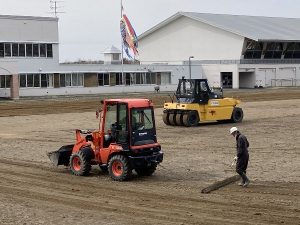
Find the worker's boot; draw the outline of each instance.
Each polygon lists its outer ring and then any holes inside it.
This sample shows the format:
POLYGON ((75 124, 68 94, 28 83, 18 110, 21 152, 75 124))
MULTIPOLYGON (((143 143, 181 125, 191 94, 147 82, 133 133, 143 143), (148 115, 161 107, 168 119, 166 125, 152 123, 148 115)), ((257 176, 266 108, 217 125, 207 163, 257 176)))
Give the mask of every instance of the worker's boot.
POLYGON ((243 187, 247 187, 249 185, 250 181, 248 178, 247 179, 244 184, 243 187))

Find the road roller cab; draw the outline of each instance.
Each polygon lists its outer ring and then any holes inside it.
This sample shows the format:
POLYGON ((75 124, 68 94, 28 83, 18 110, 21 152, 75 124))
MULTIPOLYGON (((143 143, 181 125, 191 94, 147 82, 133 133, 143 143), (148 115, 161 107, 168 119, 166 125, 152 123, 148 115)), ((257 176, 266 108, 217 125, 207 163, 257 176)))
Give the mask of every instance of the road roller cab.
POLYGON ((243 118, 243 110, 237 106, 241 101, 233 98, 223 98, 223 92, 221 88, 218 92, 214 91, 209 87, 207 79, 187 79, 183 78, 179 80, 177 90, 175 94, 176 99, 171 101, 164 104, 163 120, 166 125, 193 126, 197 125, 200 121, 202 122, 213 121, 222 121, 241 122, 243 118))
POLYGON ((109 99, 102 102, 102 109, 97 112, 100 118, 99 130, 76 130, 76 143, 73 145, 67 145, 62 147, 57 151, 48 153, 48 156, 55 165, 62 165, 69 166, 72 173, 79 176, 89 174, 92 165, 99 165, 101 169, 108 172, 112 179, 119 181, 130 179, 133 169, 139 175, 152 175, 155 171, 158 164, 162 162, 163 156, 160 145, 157 141, 155 123, 154 111, 152 102, 147 99, 109 99))

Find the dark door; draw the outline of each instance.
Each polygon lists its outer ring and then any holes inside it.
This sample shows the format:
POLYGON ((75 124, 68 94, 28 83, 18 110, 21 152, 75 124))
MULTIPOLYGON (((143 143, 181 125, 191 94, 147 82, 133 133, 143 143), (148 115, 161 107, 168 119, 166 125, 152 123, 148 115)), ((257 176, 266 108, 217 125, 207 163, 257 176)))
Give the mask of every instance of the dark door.
POLYGON ((232 72, 221 72, 221 79, 222 87, 225 88, 232 88, 232 72))

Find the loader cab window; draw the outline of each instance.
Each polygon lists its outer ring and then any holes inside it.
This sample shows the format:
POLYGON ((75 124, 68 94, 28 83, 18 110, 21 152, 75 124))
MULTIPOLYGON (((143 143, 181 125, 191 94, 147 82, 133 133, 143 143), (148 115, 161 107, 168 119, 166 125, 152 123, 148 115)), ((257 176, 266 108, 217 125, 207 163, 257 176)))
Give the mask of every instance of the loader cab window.
POLYGON ((107 110, 106 114, 105 125, 104 129, 105 133, 107 133, 111 132, 112 125, 113 127, 115 123, 116 125, 117 119, 117 105, 107 105, 107 110))
POLYGON ((133 109, 132 112, 132 127, 133 131, 139 130, 152 129, 153 129, 153 125, 152 110, 150 109, 133 109))
POLYGON ((156 138, 156 133, 154 127, 154 119, 153 108, 135 108, 131 110, 131 116, 132 136, 132 145, 137 146, 155 143, 157 141, 156 138))
POLYGON ((118 125, 116 131, 116 135, 117 143, 127 143, 128 141, 128 124, 127 117, 128 119, 127 112, 127 105, 125 104, 119 104, 118 107, 118 113, 117 117, 118 125))
POLYGON ((192 80, 184 80, 180 81, 180 84, 178 88, 177 93, 183 96, 189 97, 193 97, 194 90, 195 84, 196 83, 192 80))

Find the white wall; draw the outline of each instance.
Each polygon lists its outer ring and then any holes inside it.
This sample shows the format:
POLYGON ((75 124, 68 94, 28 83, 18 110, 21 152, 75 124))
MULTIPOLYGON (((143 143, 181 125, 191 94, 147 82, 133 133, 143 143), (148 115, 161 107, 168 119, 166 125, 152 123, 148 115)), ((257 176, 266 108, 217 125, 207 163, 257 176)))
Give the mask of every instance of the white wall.
POLYGON ((142 62, 147 64, 153 61, 171 61, 175 63, 179 61, 188 60, 189 56, 194 56, 195 59, 200 60, 219 60, 238 59, 240 58, 244 41, 244 37, 239 36, 223 30, 191 19, 186 17, 181 17, 176 20, 143 38, 139 42, 139 55, 142 62))
MULTIPOLYGON (((36 96, 67 95, 72 95, 77 94, 75 95, 88 94, 106 94, 121 93, 148 92, 155 92, 154 87, 157 85, 136 85, 134 86, 112 86, 90 87, 92 88, 84 87, 79 87, 57 88, 20 88, 20 96, 36 96)), ((160 91, 175 91, 177 87, 177 85, 161 85, 160 87, 160 91)), ((1 90, 0 88, 0 92, 1 94, 1 90)))
POLYGON ((203 64, 202 67, 203 75, 205 76, 202 78, 207 78, 210 85, 210 86, 219 87, 221 86, 221 72, 232 72, 232 80, 233 78, 232 88, 239 88, 239 79, 238 68, 237 64, 203 64))
POLYGON ((58 42, 58 19, 56 18, 43 17, 9 16, 0 16, 0 41, 17 42, 37 42, 35 41, 49 43, 58 42))
POLYGON ((299 86, 299 81, 296 82, 295 80, 300 80, 300 65, 298 64, 243 64, 239 65, 239 70, 244 70, 248 68, 255 71, 255 84, 259 86, 267 87, 274 86, 290 86, 292 85, 292 81, 293 79, 293 84, 297 83, 299 86), (286 80, 288 81, 283 81, 286 80))

